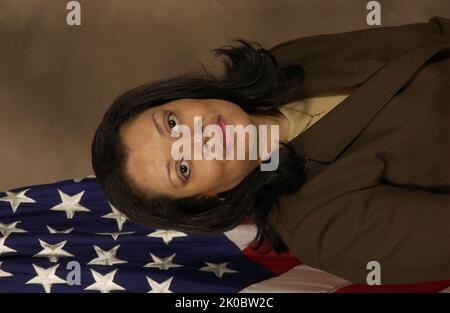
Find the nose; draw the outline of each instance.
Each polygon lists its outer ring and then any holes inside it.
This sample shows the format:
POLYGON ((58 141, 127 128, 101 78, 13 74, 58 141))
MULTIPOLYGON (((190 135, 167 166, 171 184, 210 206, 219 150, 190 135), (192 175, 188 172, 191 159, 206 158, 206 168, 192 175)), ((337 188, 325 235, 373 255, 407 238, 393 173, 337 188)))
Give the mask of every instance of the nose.
POLYGON ((192 130, 191 128, 191 150, 192 156, 191 154, 191 159, 194 160, 195 153, 195 145, 198 145, 201 150, 202 151, 199 151, 198 157, 204 158, 204 151, 208 149, 207 143, 208 141, 211 137, 207 136, 204 136, 204 128, 208 125, 203 122, 203 118, 201 119, 197 119, 196 123, 194 120, 194 126, 192 130), (198 129, 199 130, 198 132, 194 131, 198 129))
POLYGON ((200 121, 202 122, 198 121, 198 124, 194 125, 194 130, 197 125, 197 128, 202 131, 199 131, 196 135, 195 131, 191 131, 192 138, 191 143, 192 159, 194 159, 194 152, 195 154, 194 145, 194 141, 201 149, 199 156, 203 159, 205 159, 205 152, 207 153, 211 153, 212 146, 212 142, 208 142, 215 136, 205 134, 204 131, 205 128, 210 125, 214 125, 218 126, 217 124, 213 123, 205 123, 203 119, 200 121))

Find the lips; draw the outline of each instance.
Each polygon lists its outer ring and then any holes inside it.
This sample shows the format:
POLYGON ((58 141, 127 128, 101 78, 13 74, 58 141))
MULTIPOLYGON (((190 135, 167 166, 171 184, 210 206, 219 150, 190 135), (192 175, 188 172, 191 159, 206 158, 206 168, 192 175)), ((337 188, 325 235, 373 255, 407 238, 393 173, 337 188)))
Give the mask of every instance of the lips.
POLYGON ((226 151, 226 127, 227 123, 225 119, 219 118, 218 122, 217 124, 221 127, 223 136, 223 143, 224 151, 226 151))

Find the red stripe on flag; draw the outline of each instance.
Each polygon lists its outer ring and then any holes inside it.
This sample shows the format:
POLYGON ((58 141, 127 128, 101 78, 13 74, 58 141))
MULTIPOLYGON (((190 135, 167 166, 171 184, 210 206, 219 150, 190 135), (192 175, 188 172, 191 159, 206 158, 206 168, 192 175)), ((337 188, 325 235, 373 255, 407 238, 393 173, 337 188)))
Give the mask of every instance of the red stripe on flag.
POLYGON ((243 253, 250 259, 255 262, 260 264, 266 268, 270 269, 274 273, 277 275, 284 273, 296 266, 302 264, 300 260, 289 251, 287 253, 279 254, 273 251, 263 254, 262 252, 270 246, 266 240, 261 248, 256 251, 252 251, 252 246, 255 247, 256 243, 250 245, 243 250, 243 253))

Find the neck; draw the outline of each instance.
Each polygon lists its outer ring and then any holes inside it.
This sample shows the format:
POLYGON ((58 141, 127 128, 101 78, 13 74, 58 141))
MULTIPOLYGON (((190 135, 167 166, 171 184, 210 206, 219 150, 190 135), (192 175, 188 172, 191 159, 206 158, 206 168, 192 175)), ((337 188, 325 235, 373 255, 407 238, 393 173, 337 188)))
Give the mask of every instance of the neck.
MULTIPOLYGON (((267 125, 267 138, 266 142, 261 143, 264 151, 268 151, 272 152, 275 147, 271 147, 271 127, 275 125, 279 126, 279 142, 283 142, 285 143, 289 142, 290 128, 289 122, 285 116, 282 113, 275 109, 268 112, 258 113, 254 113, 250 115, 251 122, 257 127, 258 137, 259 137, 259 125, 267 125)), ((258 153, 258 165, 262 162, 258 153)))

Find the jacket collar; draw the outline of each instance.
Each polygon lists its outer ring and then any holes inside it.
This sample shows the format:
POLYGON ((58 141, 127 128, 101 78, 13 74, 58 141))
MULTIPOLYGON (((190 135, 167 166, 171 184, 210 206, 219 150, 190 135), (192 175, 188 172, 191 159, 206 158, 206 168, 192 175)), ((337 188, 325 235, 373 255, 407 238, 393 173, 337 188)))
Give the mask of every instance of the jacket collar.
POLYGON ((305 78, 288 98, 287 102, 304 97, 309 97, 327 91, 350 87, 356 87, 348 97, 319 121, 291 141, 298 154, 307 158, 323 162, 332 162, 352 141, 368 125, 370 121, 383 107, 402 87, 420 66, 424 64, 427 60, 440 51, 450 47, 450 43, 440 43, 419 48, 403 55, 388 62, 376 60, 352 60, 330 63, 309 63, 304 65, 305 73, 305 78))

